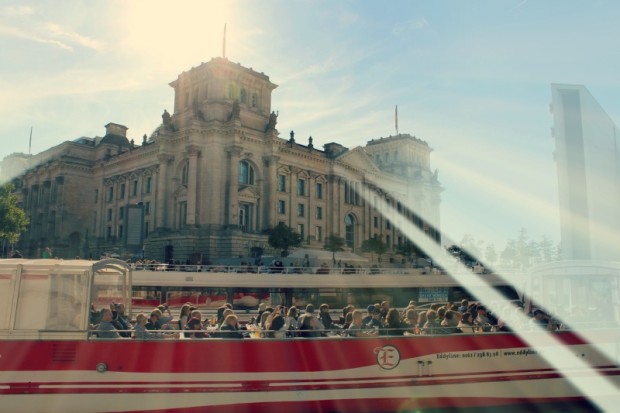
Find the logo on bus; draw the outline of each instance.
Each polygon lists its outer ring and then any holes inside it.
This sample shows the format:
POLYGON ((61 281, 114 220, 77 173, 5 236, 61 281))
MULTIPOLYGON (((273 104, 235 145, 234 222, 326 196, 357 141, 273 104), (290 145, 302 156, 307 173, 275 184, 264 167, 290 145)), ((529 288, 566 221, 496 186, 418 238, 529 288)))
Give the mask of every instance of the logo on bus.
POLYGON ((397 348, 388 344, 387 346, 379 347, 375 348, 374 351, 376 355, 377 363, 381 368, 385 370, 389 370, 393 369, 399 365, 400 359, 400 354, 397 348))

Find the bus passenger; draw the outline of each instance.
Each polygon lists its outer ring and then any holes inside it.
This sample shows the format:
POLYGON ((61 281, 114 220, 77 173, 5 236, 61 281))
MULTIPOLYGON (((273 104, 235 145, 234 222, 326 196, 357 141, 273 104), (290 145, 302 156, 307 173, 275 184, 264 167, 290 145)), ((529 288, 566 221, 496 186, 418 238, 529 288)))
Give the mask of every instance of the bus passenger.
POLYGON ((243 339, 243 336, 240 330, 238 323, 238 319, 236 315, 232 314, 229 314, 225 317, 224 322, 220 328, 220 334, 222 338, 243 339))
POLYGON ((362 312, 358 310, 354 310, 351 314, 352 314, 352 321, 350 325, 347 330, 348 335, 352 337, 373 337, 377 335, 379 331, 375 330, 371 331, 367 331, 363 330, 362 319, 362 312))
POLYGON ((169 334, 154 332, 147 330, 145 326, 147 322, 147 318, 146 315, 141 313, 136 318, 136 323, 134 327, 134 338, 141 340, 154 340, 168 338, 178 338, 180 337, 179 333, 169 334))
POLYGON ((121 338, 117 330, 112 323, 112 311, 108 308, 104 308, 101 312, 101 320, 97 329, 97 338, 121 338))
POLYGON ((191 318, 188 322, 185 331, 185 337, 188 338, 198 338, 198 339, 211 337, 204 331, 204 326, 199 318, 191 318))
POLYGON ((406 327, 400 320, 399 314, 397 309, 391 307, 388 311, 383 324, 383 328, 379 330, 380 335, 397 336, 401 336, 404 334, 406 327))
POLYGON ((462 333, 471 334, 475 333, 475 329, 473 323, 473 319, 471 313, 467 312, 463 312, 465 313, 462 313, 462 317, 457 327, 462 333))

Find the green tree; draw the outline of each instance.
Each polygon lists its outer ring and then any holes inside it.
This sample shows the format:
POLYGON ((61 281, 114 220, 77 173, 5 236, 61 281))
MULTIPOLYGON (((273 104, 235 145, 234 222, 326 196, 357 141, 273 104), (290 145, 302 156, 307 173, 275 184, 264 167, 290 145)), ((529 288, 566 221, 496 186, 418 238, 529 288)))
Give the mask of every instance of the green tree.
POLYGON ((397 254, 401 255, 407 259, 407 261, 411 262, 415 259, 425 256, 425 254, 423 250, 419 248, 416 244, 407 239, 404 243, 400 244, 397 248, 397 254))
POLYGON ((333 256, 333 264, 336 265, 336 259, 335 254, 340 251, 344 251, 345 240, 341 237, 333 234, 325 238, 324 249, 332 252, 333 256))
POLYGON ((367 252, 374 253, 378 255, 378 261, 381 262, 381 256, 388 250, 387 246, 379 235, 375 234, 373 237, 363 241, 361 248, 363 252, 367 252))
POLYGON ((267 232, 269 236, 268 241, 269 245, 282 251, 282 256, 287 256, 289 248, 301 246, 301 235, 289 227, 282 223, 279 223, 276 227, 269 229, 267 232))
POLYGON ((22 232, 26 230, 29 223, 26 213, 18 206, 18 198, 14 191, 14 186, 10 182, 0 187, 0 239, 5 243, 13 244, 17 242, 22 232))

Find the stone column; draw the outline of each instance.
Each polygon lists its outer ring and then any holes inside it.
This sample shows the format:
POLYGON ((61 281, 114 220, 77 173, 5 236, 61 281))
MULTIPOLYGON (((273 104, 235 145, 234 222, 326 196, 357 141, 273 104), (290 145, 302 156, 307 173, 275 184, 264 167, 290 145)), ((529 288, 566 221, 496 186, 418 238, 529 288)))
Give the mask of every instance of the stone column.
POLYGON ((159 168, 157 184, 156 189, 155 228, 165 228, 168 224, 167 214, 168 214, 167 202, 168 198, 167 194, 169 186, 168 183, 168 172, 169 166, 173 159, 173 156, 166 154, 158 154, 159 168))
POLYGON ((225 214, 225 225, 238 225, 237 218, 238 220, 238 196, 239 174, 239 164, 242 147, 238 145, 232 144, 226 148, 229 156, 229 178, 227 183, 226 194, 227 202, 225 214))
POLYGON ((262 222, 255 228, 258 230, 274 227, 277 223, 276 215, 277 213, 277 193, 278 165, 279 157, 274 155, 268 155, 263 157, 264 173, 264 194, 262 198, 262 222))
POLYGON ((196 225, 196 215, 197 183, 197 159, 200 153, 200 151, 198 147, 194 145, 190 145, 185 149, 188 157, 188 177, 187 200, 187 210, 186 225, 196 225))

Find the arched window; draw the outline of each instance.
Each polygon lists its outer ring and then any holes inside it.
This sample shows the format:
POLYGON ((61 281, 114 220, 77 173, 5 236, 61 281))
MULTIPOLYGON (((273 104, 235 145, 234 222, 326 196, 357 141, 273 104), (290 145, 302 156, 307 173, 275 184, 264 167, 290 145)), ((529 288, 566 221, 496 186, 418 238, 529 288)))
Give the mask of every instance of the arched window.
POLYGON ((351 214, 347 214, 345 217, 345 238, 347 246, 353 249, 355 244, 355 217, 351 214))
POLYGON ((240 102, 244 104, 248 103, 247 102, 247 93, 245 89, 241 89, 240 96, 240 102))
POLYGON ((254 168, 246 161, 241 161, 239 165, 239 183, 249 185, 254 185, 254 168))

